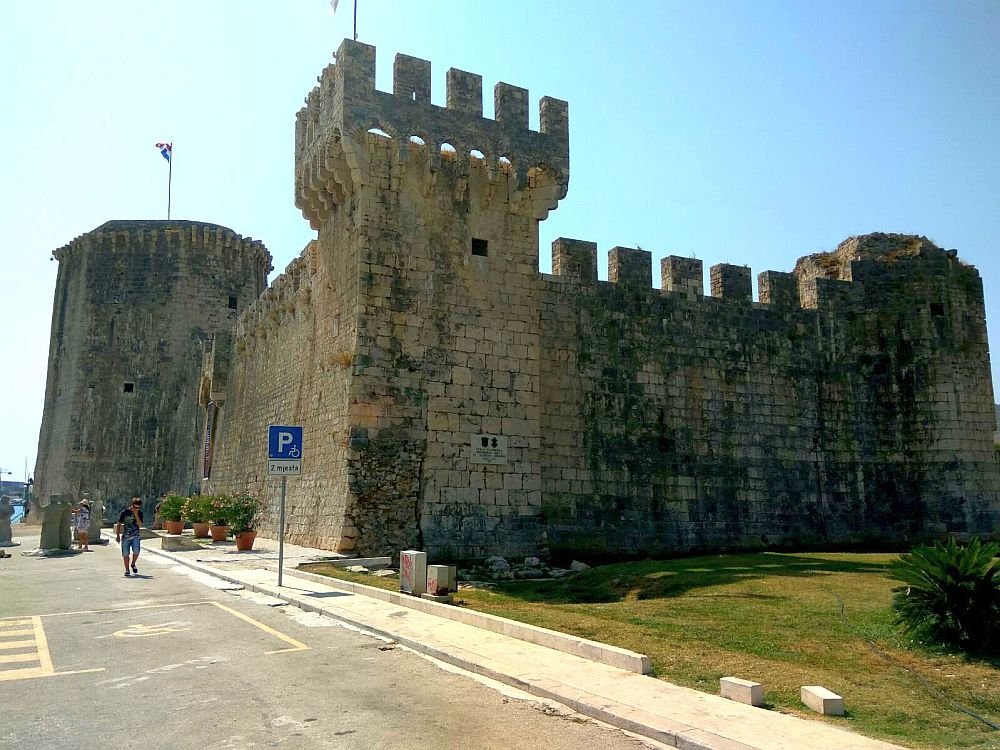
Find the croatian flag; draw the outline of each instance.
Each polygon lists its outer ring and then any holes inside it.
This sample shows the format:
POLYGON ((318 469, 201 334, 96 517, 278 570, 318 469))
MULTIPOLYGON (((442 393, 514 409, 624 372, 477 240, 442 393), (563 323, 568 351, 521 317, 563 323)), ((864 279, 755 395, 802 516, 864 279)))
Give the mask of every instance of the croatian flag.
POLYGON ((155 147, 159 149, 161 154, 168 162, 171 161, 172 151, 172 143, 156 143, 155 147))

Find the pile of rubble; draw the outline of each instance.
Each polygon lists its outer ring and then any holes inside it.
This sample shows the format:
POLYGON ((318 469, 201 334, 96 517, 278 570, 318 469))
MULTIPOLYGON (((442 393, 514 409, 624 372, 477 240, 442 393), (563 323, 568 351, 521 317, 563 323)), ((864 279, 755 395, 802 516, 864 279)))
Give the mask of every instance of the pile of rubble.
MULTIPOLYGON (((463 581, 481 582, 486 583, 516 580, 557 579, 588 569, 590 565, 574 560, 568 568, 556 567, 549 565, 538 557, 523 557, 523 562, 511 561, 499 556, 492 556, 469 567, 463 567, 458 570, 458 578, 463 581)), ((366 558, 367 565, 356 564, 343 566, 344 570, 355 573, 369 574, 379 577, 399 577, 398 570, 388 568, 389 558, 366 558)))
POLYGON ((587 564, 574 560, 568 568, 553 567, 542 561, 537 557, 527 557, 523 559, 523 563, 511 562, 501 556, 488 557, 482 564, 477 564, 470 568, 460 568, 458 577, 463 580, 490 581, 527 580, 552 578, 557 579, 590 568, 587 564))

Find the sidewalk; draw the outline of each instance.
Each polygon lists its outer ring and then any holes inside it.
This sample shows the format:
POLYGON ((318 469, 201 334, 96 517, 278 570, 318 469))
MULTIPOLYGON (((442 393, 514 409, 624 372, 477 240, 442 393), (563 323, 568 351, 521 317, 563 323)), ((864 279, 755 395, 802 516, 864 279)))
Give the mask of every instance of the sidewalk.
POLYGON ((321 613, 393 640, 445 662, 563 704, 580 713, 671 746, 691 750, 898 750, 898 746, 852 734, 819 720, 812 721, 745 705, 504 635, 323 583, 288 568, 301 561, 337 557, 334 553, 287 545, 282 588, 277 586, 277 572, 264 566, 276 558, 277 542, 258 538, 258 553, 203 551, 165 552, 155 548, 155 539, 143 548, 187 566, 243 586, 248 589, 282 599, 305 610, 321 613))

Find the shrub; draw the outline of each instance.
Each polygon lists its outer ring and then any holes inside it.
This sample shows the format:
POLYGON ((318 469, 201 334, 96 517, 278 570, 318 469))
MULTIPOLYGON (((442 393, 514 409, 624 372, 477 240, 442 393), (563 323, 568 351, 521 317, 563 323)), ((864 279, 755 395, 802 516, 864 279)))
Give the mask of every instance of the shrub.
POLYGON ((160 504, 159 511, 162 520, 176 522, 182 520, 182 509, 186 499, 185 497, 173 494, 170 494, 165 497, 160 504))
POLYGON ((205 496, 206 508, 206 515, 212 525, 221 526, 225 526, 229 525, 229 518, 228 513, 230 500, 229 496, 222 494, 205 496))
POLYGON ((208 521, 210 512, 209 496, 196 495, 186 499, 182 508, 182 515, 185 520, 192 523, 204 523, 208 521))
POLYGON ((228 517, 232 532, 238 534, 247 531, 252 531, 256 529, 259 515, 262 505, 259 497, 255 492, 246 492, 238 493, 229 499, 228 517))
POLYGON ((936 542, 933 546, 920 546, 901 556, 891 569, 892 575, 906 584, 894 589, 893 608, 897 615, 897 624, 902 624, 907 631, 922 630, 938 642, 973 651, 992 651, 1000 648, 1000 566, 995 558, 1000 548, 996 543, 982 544, 978 538, 963 547, 950 538, 947 543, 936 542))

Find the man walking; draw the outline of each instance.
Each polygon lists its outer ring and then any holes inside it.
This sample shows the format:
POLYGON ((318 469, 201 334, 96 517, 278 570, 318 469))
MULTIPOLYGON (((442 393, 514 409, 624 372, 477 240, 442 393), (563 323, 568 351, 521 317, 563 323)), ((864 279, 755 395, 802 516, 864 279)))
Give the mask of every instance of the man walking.
POLYGON ((120 541, 125 570, 123 575, 128 578, 132 574, 138 575, 137 562, 140 552, 140 529, 144 520, 141 508, 142 503, 140 497, 134 497, 131 502, 131 506, 122 511, 115 526, 116 542, 120 541), (131 572, 130 574, 129 553, 131 549, 131 572))

